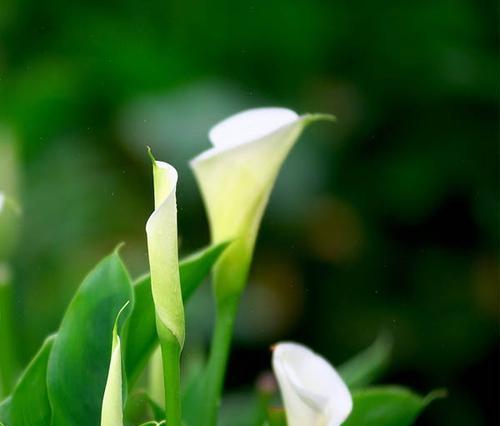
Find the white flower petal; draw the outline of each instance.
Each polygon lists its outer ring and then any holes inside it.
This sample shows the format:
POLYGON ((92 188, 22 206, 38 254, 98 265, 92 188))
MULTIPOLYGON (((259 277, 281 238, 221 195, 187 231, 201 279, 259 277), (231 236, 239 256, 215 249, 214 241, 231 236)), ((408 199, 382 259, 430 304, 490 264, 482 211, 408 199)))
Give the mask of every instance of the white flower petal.
POLYGON ((348 388, 335 370, 325 359, 313 352, 305 346, 293 343, 280 343, 275 346, 273 353, 273 368, 277 378, 283 398, 289 426, 338 426, 347 418, 352 409, 352 400, 348 388))
POLYGON ((206 205, 212 233, 212 238, 215 243, 241 236, 249 236, 249 241, 252 242, 257 230, 264 209, 282 163, 298 138, 304 127, 304 120, 291 111, 272 108, 265 108, 257 110, 251 110, 236 115, 215 126, 210 135, 215 147, 206 151, 191 161, 191 165, 194 171, 206 205), (252 122, 256 128, 251 128, 252 122))
POLYGON ((209 132, 209 138, 213 145, 217 147, 228 147, 237 145, 261 138, 279 129, 279 128, 298 120, 298 116, 294 111, 283 108, 269 107, 252 109, 238 113, 216 124, 209 132))

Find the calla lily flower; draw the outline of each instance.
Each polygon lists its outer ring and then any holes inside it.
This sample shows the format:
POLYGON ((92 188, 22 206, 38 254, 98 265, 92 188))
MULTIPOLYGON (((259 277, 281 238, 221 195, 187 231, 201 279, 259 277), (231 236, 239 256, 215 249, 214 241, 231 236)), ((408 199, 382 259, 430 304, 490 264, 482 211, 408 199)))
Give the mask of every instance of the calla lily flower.
POLYGON ((152 294, 156 310, 158 330, 161 340, 162 334, 171 333, 177 340, 181 349, 184 345, 185 330, 184 310, 180 284, 178 254, 177 225, 176 186, 178 177, 176 169, 170 165, 153 159, 153 169, 155 210, 146 223, 146 228, 151 278, 152 294))
POLYGON ((296 343, 279 343, 273 347, 273 369, 277 379, 284 403, 288 426, 339 426, 346 420, 352 409, 352 399, 348 388, 334 368, 323 358, 304 346, 296 343))
MULTIPOLYGON (((236 240, 226 251, 222 259, 237 257, 250 260, 255 240, 264 210, 281 166, 305 127, 311 122, 323 119, 334 120, 332 116, 321 114, 308 114, 300 116, 293 111, 283 108, 259 108, 245 111, 232 116, 214 126, 208 134, 213 147, 193 159, 191 165, 202 193, 209 219, 213 243, 231 240, 236 240)), ((232 285, 237 293, 244 284, 244 280, 231 279, 232 285)), ((245 275, 245 269, 240 275, 245 275)))

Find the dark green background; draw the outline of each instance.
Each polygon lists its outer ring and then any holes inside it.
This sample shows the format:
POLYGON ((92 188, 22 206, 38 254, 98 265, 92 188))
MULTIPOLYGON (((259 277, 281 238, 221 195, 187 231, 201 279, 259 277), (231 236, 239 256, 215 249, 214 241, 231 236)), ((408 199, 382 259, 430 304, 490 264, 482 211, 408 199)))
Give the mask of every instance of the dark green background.
MULTIPOLYGON (((13 135, 18 156, 19 195, 24 212, 20 242, 12 258, 15 268, 15 310, 19 353, 26 362, 49 332, 56 330, 66 304, 86 272, 119 241, 127 242, 123 253, 134 276, 145 270, 147 264, 144 224, 152 208, 151 174, 145 146, 150 145, 158 158, 173 163, 180 170, 179 219, 182 253, 208 243, 206 218, 187 160, 210 145, 205 134, 214 122, 244 108, 267 105, 287 106, 299 112, 326 112, 338 115, 338 125, 319 124, 308 130, 286 163, 264 218, 249 288, 243 306, 227 384, 233 389, 251 384, 259 372, 269 367, 268 345, 280 339, 299 339, 338 364, 370 343, 381 329, 394 335, 395 349, 392 365, 384 381, 403 383, 424 393, 436 387, 448 387, 449 398, 432 406, 419 424, 479 425, 496 423, 498 332, 498 96, 499 92, 498 13, 496 2, 467 0, 376 1, 275 0, 190 2, 176 1, 61 1, 3 0, 0 6, 0 124, 13 135)), ((206 338, 209 295, 206 289, 191 306, 188 340, 199 342, 206 338)))

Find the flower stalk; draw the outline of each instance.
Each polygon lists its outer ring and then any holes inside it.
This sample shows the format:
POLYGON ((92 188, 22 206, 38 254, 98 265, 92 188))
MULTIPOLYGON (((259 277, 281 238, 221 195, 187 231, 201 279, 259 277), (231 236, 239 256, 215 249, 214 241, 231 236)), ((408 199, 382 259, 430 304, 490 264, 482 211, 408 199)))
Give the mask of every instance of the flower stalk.
POLYGON ((17 360, 15 348, 14 329, 12 314, 13 303, 12 290, 13 292, 11 269, 7 260, 10 256, 16 241, 16 225, 19 219, 20 209, 13 200, 9 198, 0 190, 0 342, 2 342, 2 348, 0 351, 0 399, 10 393, 14 385, 17 367, 17 360))
POLYGON ((12 295, 11 296, 12 289, 9 270, 6 264, 0 264, 0 342, 2 342, 2 349, 0 352, 0 400, 11 392, 15 380, 16 366, 16 359, 14 351, 14 344, 13 327, 11 307, 12 295))

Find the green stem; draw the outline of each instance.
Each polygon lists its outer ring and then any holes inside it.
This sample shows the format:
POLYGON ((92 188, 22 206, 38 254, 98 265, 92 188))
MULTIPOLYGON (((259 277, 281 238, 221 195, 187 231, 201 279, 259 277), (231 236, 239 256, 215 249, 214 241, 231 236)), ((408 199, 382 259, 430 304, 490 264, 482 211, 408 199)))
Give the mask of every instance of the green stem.
POLYGON ((0 399, 10 393, 14 384, 16 367, 15 362, 14 340, 12 322, 12 303, 11 287, 8 270, 5 265, 0 265, 0 343, 2 348, 0 351, 0 399))
POLYGON ((223 388, 225 375, 236 315, 239 302, 239 298, 226 299, 225 303, 217 305, 215 329, 212 339, 210 357, 208 362, 203 403, 203 414, 202 421, 204 425, 210 426, 214 426, 217 421, 218 410, 220 406, 220 401, 223 388))
POLYGON ((180 391, 180 359, 181 349, 179 343, 173 334, 169 339, 161 339, 160 343, 162 356, 165 396, 165 403, 166 421, 169 426, 182 426, 182 417, 180 391))

